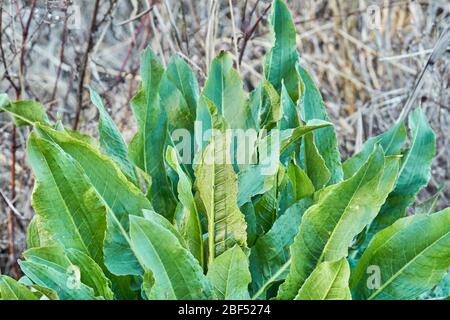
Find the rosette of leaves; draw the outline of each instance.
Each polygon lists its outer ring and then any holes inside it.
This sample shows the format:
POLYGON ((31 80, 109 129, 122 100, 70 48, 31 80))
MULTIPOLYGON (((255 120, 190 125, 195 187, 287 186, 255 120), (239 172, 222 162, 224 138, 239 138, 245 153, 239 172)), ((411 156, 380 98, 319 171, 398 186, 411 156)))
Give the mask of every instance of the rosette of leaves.
POLYGON ((62 124, 49 122, 42 105, 33 101, 10 101, 6 95, 0 95, 0 110, 10 113, 18 126, 27 125, 34 127, 27 144, 28 158, 36 180, 31 203, 36 213, 28 229, 26 251, 19 263, 24 275, 19 281, 0 275, 0 299, 375 299, 414 299, 422 297, 448 298, 442 289, 437 295, 435 286, 443 279, 450 264, 450 208, 433 214, 433 205, 426 204, 414 215, 407 215, 407 209, 416 203, 416 194, 428 184, 432 160, 435 154, 435 136, 420 108, 412 112, 407 122, 398 122, 388 131, 367 141, 360 152, 342 163, 334 129, 319 91, 305 67, 299 64, 295 27, 285 1, 274 0, 270 20, 275 43, 264 60, 262 81, 250 95, 243 91, 243 84, 229 54, 223 52, 213 60, 205 86, 201 91, 191 68, 181 57, 174 56, 165 69, 150 47, 142 53, 140 87, 131 104, 137 123, 137 132, 129 145, 125 142, 97 93, 91 89, 92 102, 99 111, 98 139, 65 128, 62 124), (234 142, 242 131, 256 133, 244 154, 251 162, 235 161, 242 153, 234 142), (176 130, 185 132, 192 150, 181 149, 176 130))

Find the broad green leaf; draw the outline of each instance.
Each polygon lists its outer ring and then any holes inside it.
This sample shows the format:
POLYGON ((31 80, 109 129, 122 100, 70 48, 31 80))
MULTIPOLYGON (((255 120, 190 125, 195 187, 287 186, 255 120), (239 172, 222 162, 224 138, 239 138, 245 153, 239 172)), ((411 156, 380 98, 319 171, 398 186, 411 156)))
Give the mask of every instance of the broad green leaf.
POLYGON ((277 214, 278 217, 284 214, 289 208, 302 199, 314 196, 315 191, 314 187, 312 183, 303 170, 293 162, 290 162, 288 166, 287 172, 284 176, 283 181, 279 189, 280 189, 277 202, 278 203, 277 214))
POLYGON ((202 154, 200 163, 195 167, 196 182, 200 196, 205 206, 208 220, 208 241, 209 265, 218 256, 227 250, 233 247, 237 244, 243 247, 247 247, 246 225, 244 216, 239 209, 237 201, 238 185, 237 178, 234 172, 230 156, 231 135, 227 133, 214 135, 211 141, 202 154))
POLYGON ((272 174, 268 175, 263 173, 265 166, 263 165, 251 165, 243 171, 238 174, 238 204, 240 208, 247 203, 250 202, 253 197, 260 194, 264 194, 269 191, 273 188, 276 182, 276 174, 272 174))
POLYGON ((180 56, 174 55, 170 60, 167 68, 166 75, 169 80, 173 83, 182 94, 189 107, 191 113, 195 115, 196 108, 198 99, 199 93, 198 83, 194 73, 191 68, 180 56))
POLYGON ((80 133, 82 132, 72 130, 64 127, 60 129, 59 128, 55 128, 56 130, 65 132, 73 138, 77 140, 79 140, 90 145, 96 149, 98 149, 99 145, 98 141, 92 137, 86 134, 80 133))
POLYGON ((240 207, 241 212, 244 214, 246 223, 247 225, 247 243, 249 247, 253 246, 258 236, 257 231, 256 219, 254 206, 252 202, 247 202, 244 206, 240 207))
POLYGON ((87 286, 81 282, 79 267, 73 265, 69 259, 67 258, 59 247, 40 247, 42 248, 30 249, 23 254, 27 261, 19 261, 19 265, 26 276, 39 286, 51 289, 55 291, 61 300, 93 300, 95 296, 93 289, 87 286))
POLYGON ((259 129, 265 128, 269 130, 277 125, 282 118, 282 111, 280 101, 280 97, 276 90, 270 82, 264 79, 263 79, 260 85, 255 88, 250 94, 249 98, 246 104, 250 110, 252 119, 250 128, 259 129))
POLYGON ((35 284, 26 276, 22 276, 19 280, 18 282, 23 285, 24 285, 29 288, 35 293, 38 295, 40 300, 59 300, 59 298, 56 292, 52 289, 46 288, 35 284))
POLYGON ((249 263, 247 255, 242 250, 239 246, 236 246, 228 250, 216 258, 209 267, 207 277, 213 286, 217 297, 220 300, 250 300, 248 286, 251 281, 251 275, 249 269, 249 263))
MULTIPOLYGON (((320 190, 327 185, 331 178, 331 174, 329 170, 326 165, 325 161, 319 152, 314 141, 314 134, 315 133, 308 133, 303 140, 301 157, 302 155, 302 159, 306 174, 310 179, 315 189, 316 190, 320 190)), ((318 130, 315 134, 317 135, 319 134, 318 130)))
POLYGON ((26 235, 26 239, 27 249, 44 246, 50 246, 55 245, 55 241, 52 238, 48 231, 46 231, 39 215, 35 215, 32 219, 28 226, 26 235))
POLYGON ((5 276, 0 276, 0 300, 39 300, 38 296, 24 285, 9 277, 5 276))
POLYGON ((178 192, 178 197, 182 207, 179 213, 175 217, 176 225, 180 233, 186 241, 191 252, 198 260, 202 266, 204 265, 203 260, 203 234, 198 212, 192 190, 192 184, 189 177, 187 175, 182 169, 178 161, 176 150, 170 147, 167 149, 166 156, 167 162, 172 166, 177 173, 179 179, 177 188, 178 192))
MULTIPOLYGON (((297 110, 296 106, 289 95, 283 82, 281 93, 281 99, 280 101, 282 117, 279 124, 279 128, 282 130, 287 129, 293 129, 297 128, 301 126, 299 114, 297 110)), ((287 167, 288 163, 292 158, 298 151, 301 145, 301 140, 296 143, 291 145, 284 153, 281 157, 280 161, 287 167)))
POLYGON ((260 197, 254 201, 254 205, 256 221, 256 229, 257 235, 265 234, 271 228, 277 217, 277 199, 279 188, 278 182, 280 178, 276 178, 276 181, 272 189, 265 193, 260 197))
POLYGON ((44 123, 48 123, 48 119, 45 110, 44 106, 37 102, 28 100, 13 102, 10 101, 7 95, 1 93, 0 98, 0 113, 5 112, 10 113, 14 120, 17 126, 32 125, 37 122, 44 123))
POLYGON ((254 294, 253 298, 263 298, 270 285, 277 281, 283 280, 288 273, 291 261, 289 249, 294 240, 295 236, 297 235, 303 214, 311 204, 311 199, 303 199, 291 207, 279 218, 275 222, 270 231, 258 239, 255 244, 251 249, 250 262, 252 277, 252 282, 251 286, 254 294))
MULTIPOLYGON (((209 75, 202 94, 214 103, 217 107, 219 114, 223 116, 232 129, 245 129, 249 126, 250 112, 245 103, 245 94, 243 90, 243 84, 238 73, 233 67, 233 59, 228 53, 222 52, 214 59, 211 65, 209 75)), ((200 101, 198 109, 197 120, 202 121, 208 118, 208 111, 206 106, 200 101)), ((212 127, 204 127, 204 131, 212 127)))
MULTIPOLYGON (((400 155, 406 142, 406 127, 403 120, 394 125, 391 129, 378 136, 370 138, 363 146, 361 151, 346 161, 343 165, 345 178, 349 178, 357 172, 373 151, 378 143, 384 150, 387 155, 400 155)), ((367 247, 374 234, 378 231, 370 229, 365 231, 361 243, 359 243, 356 249, 353 253, 353 262, 358 260, 363 252, 367 247)))
POLYGON ((408 125, 410 129, 410 149, 405 153, 401 164, 399 176, 395 187, 369 230, 369 234, 372 235, 395 222, 398 219, 406 216, 406 209, 413 204, 418 193, 421 189, 427 185, 430 179, 432 162, 436 152, 436 138, 434 133, 427 120, 423 111, 419 108, 410 114, 408 125))
POLYGON ((266 130, 270 130, 277 126, 280 121, 282 120, 283 112, 281 104, 280 96, 272 84, 268 80, 263 80, 262 85, 261 94, 259 102, 259 108, 257 117, 260 128, 265 128, 266 130))
MULTIPOLYGON (((100 297, 111 300, 113 298, 113 294, 110 288, 110 283, 97 263, 84 253, 75 249, 64 250, 59 246, 53 246, 49 247, 43 247, 27 250, 24 254, 28 262, 31 262, 45 265, 56 270, 65 270, 68 279, 67 286, 70 290, 71 287, 76 288, 81 283, 93 289, 95 297, 100 297)), ((53 287, 46 287, 55 290, 57 290, 53 287)))
POLYGON ((69 249, 65 251, 65 252, 72 265, 76 266, 80 269, 81 275, 81 281, 88 286, 94 289, 95 295, 102 297, 107 300, 113 300, 113 293, 110 287, 111 285, 110 280, 107 278, 98 264, 88 256, 82 252, 74 249, 69 249))
POLYGON ((186 129, 193 133, 194 126, 194 122, 196 118, 196 110, 199 97, 199 86, 194 73, 191 68, 182 58, 177 55, 171 57, 161 83, 160 93, 161 97, 161 102, 168 115, 169 121, 169 128, 174 129, 181 128, 186 129))
POLYGON ((142 269, 137 260, 130 247, 130 241, 128 233, 129 225, 129 215, 133 215, 142 216, 142 209, 153 209, 150 203, 137 187, 130 182, 115 163, 88 144, 75 139, 63 132, 59 132, 45 126, 37 126, 40 133, 57 144, 68 154, 79 163, 93 188, 95 189, 97 195, 106 207, 107 232, 105 237, 104 248, 105 264, 112 273, 118 275, 142 275, 142 269))
POLYGON ((196 111, 197 105, 199 98, 199 87, 194 73, 188 64, 178 55, 173 55, 170 60, 165 73, 162 78, 160 90, 161 104, 168 116, 168 128, 170 132, 171 142, 175 145, 181 144, 183 148, 183 158, 186 167, 189 171, 190 176, 194 176, 192 166, 194 154, 194 146, 196 111))
POLYGON ((272 83, 278 92, 281 92, 282 83, 283 81, 292 100, 296 102, 299 96, 298 93, 299 78, 298 73, 294 70, 299 57, 297 52, 296 35, 296 29, 289 9, 284 1, 280 0, 274 0, 272 6, 272 12, 270 18, 270 24, 274 38, 274 46, 268 53, 265 58, 264 65, 264 70, 265 78, 272 83))
POLYGON ((352 178, 323 190, 320 194, 317 203, 308 210, 303 217, 301 227, 291 248, 292 262, 290 272, 285 282, 280 288, 278 299, 293 299, 303 284, 317 266, 323 261, 336 261, 348 255, 348 249, 354 239, 375 217, 387 196, 392 189, 398 173, 398 158, 385 158, 382 148, 378 146, 374 151, 367 162, 352 178))
MULTIPOLYGON (((331 179, 328 184, 333 184, 341 182, 343 178, 343 173, 336 135, 335 129, 331 127, 319 131, 314 135, 314 140, 320 154, 324 160, 331 174, 331 179)), ((303 95, 300 99, 300 103, 303 120, 308 121, 315 119, 329 121, 329 119, 325 105, 319 90, 314 83, 311 77, 306 70, 299 65, 296 66, 303 81, 304 87, 303 95)))
POLYGON ((186 241, 185 240, 172 223, 164 217, 151 210, 143 210, 144 218, 154 221, 155 221, 160 225, 168 230, 173 233, 173 235, 177 238, 179 242, 184 248, 189 249, 186 241))
POLYGON ((313 119, 307 122, 304 126, 298 127, 294 129, 281 130, 280 135, 281 146, 280 150, 280 154, 283 154, 290 146, 298 141, 307 134, 314 131, 317 134, 322 131, 333 126, 332 123, 325 121, 313 119))
POLYGON ((142 82, 138 92, 132 101, 132 108, 137 121, 138 130, 129 147, 130 157, 134 160, 135 164, 150 176, 152 180, 149 196, 156 211, 169 219, 173 219, 176 203, 167 174, 164 158, 168 135, 167 115, 164 109, 160 104, 160 98, 159 91, 161 79, 164 72, 162 64, 151 49, 147 48, 143 53, 141 59, 141 72, 142 82))
POLYGON ((361 151, 344 162, 343 167, 345 179, 347 179, 354 175, 367 160, 378 143, 383 149, 386 156, 397 155, 401 154, 401 151, 406 141, 406 128, 404 122, 400 121, 387 131, 379 136, 373 137, 366 141, 363 146, 361 151))
POLYGON ((282 111, 282 117, 280 123, 280 130, 289 129, 293 129, 299 127, 300 125, 299 115, 295 104, 292 100, 285 86, 283 81, 281 92, 281 98, 280 102, 282 111))
POLYGON ((144 286, 147 296, 151 300, 191 300, 212 299, 212 290, 210 285, 203 273, 202 267, 189 251, 182 246, 174 233, 161 225, 157 219, 152 219, 157 215, 151 215, 145 219, 134 216, 130 216, 130 233, 134 249, 147 272, 151 272, 152 277, 146 276, 144 286))
POLYGON ((36 183, 32 198, 32 204, 42 226, 51 236, 55 240, 66 248, 73 248, 89 254, 98 264, 103 264, 103 255, 102 251, 106 225, 105 220, 105 210, 104 206, 97 196, 94 188, 92 187, 79 164, 69 155, 62 150, 59 146, 45 139, 39 137, 36 133, 31 133, 28 144, 28 158, 36 178, 36 183))
POLYGON ((292 186, 295 196, 296 202, 306 197, 310 197, 314 194, 315 190, 314 186, 312 182, 308 177, 305 171, 298 166, 291 162, 288 167, 288 173, 289 181, 292 186))
POLYGON ((106 110, 100 97, 97 92, 90 88, 90 94, 92 103, 96 106, 99 112, 99 127, 100 145, 103 152, 114 160, 115 160, 129 180, 138 186, 138 180, 134 166, 129 159, 127 146, 122 137, 118 128, 106 110))
POLYGON ((40 231, 41 227, 39 225, 38 217, 39 216, 35 215, 28 225, 26 236, 26 246, 28 249, 41 246, 40 231))
POLYGON ((229 129, 229 125, 223 114, 220 113, 218 108, 214 101, 210 100, 206 95, 202 95, 199 100, 201 104, 205 105, 209 113, 211 120, 211 129, 222 131, 229 129))
POLYGON ((322 262, 311 274, 306 280, 295 299, 298 300, 351 300, 351 293, 349 288, 350 268, 346 258, 342 258, 341 260, 333 262, 322 262))
POLYGON ((409 299, 414 299, 437 284, 444 275, 450 265, 450 209, 445 210, 431 215, 418 215, 405 218, 399 220, 376 235, 361 258, 352 275, 351 282, 352 291, 355 299, 390 299, 398 299, 402 300, 409 299), (376 281, 378 276, 380 281, 376 281))

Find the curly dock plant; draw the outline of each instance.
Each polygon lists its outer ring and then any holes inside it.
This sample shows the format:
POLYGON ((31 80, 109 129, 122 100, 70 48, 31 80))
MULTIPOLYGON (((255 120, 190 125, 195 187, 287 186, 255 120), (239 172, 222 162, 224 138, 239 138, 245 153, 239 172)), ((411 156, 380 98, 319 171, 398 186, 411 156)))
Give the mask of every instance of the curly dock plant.
POLYGON ((60 122, 50 123, 41 104, 31 101, 10 101, 6 95, 0 95, 0 110, 10 113, 17 125, 33 126, 27 145, 28 158, 36 181, 31 203, 36 213, 28 229, 26 250, 19 264, 24 275, 18 282, 6 276, 0 276, 0 299, 340 299, 415 299, 427 296, 446 299, 449 293, 444 290, 436 297, 435 287, 444 277, 450 264, 450 209, 434 213, 433 200, 417 206, 415 215, 406 214, 415 203, 418 192, 427 185, 436 148, 435 136, 421 109, 413 110, 407 122, 397 122, 392 129, 367 141, 360 152, 342 163, 336 134, 319 91, 308 72, 299 62, 294 23, 284 0, 274 0, 270 20, 275 43, 264 59, 262 83, 248 95, 228 53, 221 53, 212 63, 208 79, 201 91, 191 67, 177 55, 171 58, 166 70, 150 47, 142 53, 140 87, 131 104, 137 123, 137 132, 129 145, 125 142, 96 92, 91 89, 91 98, 99 113, 99 139, 66 129, 60 122), (236 145, 241 131, 255 133, 244 152, 236 145), (252 161, 236 161, 244 156, 252 161), (180 149, 180 136, 186 137, 180 149))

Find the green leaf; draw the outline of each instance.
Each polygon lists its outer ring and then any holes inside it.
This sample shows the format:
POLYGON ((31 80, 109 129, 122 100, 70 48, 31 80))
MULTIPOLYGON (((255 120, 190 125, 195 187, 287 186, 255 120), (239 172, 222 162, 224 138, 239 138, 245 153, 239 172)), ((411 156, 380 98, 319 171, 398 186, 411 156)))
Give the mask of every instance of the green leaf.
POLYGON ((19 283, 15 280, 9 277, 5 276, 0 276, 0 300, 39 300, 38 296, 25 286, 19 283))
POLYGON ((283 81, 292 100, 296 102, 298 98, 298 91, 299 77, 295 70, 295 66, 298 60, 297 46, 296 41, 296 29, 290 12, 285 2, 280 0, 274 0, 272 6, 272 12, 269 20, 274 38, 274 46, 268 53, 265 58, 264 65, 264 70, 265 78, 272 83, 278 92, 281 92, 282 84, 283 81))
POLYGON ((170 166, 177 172, 179 180, 177 188, 178 192, 178 197, 182 207, 179 213, 175 217, 176 225, 179 231, 186 241, 191 252, 197 259, 203 267, 204 264, 203 259, 203 234, 195 201, 192 191, 192 184, 188 176, 182 169, 178 161, 176 149, 169 147, 166 153, 166 159, 170 166))
POLYGON ((264 79, 263 79, 260 85, 257 86, 255 90, 252 91, 247 102, 247 106, 250 110, 251 114, 251 124, 248 128, 259 129, 265 128, 269 130, 276 126, 278 122, 282 119, 282 111, 280 101, 280 97, 276 90, 270 82, 264 79))
MULTIPOLYGON (((281 130, 288 129, 294 129, 300 127, 301 123, 298 111, 294 103, 288 93, 283 81, 280 104, 282 111, 281 110, 282 117, 279 123, 279 127, 281 130)), ((293 156, 297 153, 301 146, 301 140, 296 143, 290 146, 284 153, 281 157, 281 163, 287 166, 289 161, 292 160, 293 156)))
POLYGON ((44 246, 51 246, 56 244, 52 237, 47 230, 46 232, 40 217, 37 213, 32 219, 28 226, 26 236, 26 244, 27 249, 44 246))
POLYGON ((93 289, 87 286, 81 282, 79 267, 74 266, 59 247, 40 247, 42 248, 30 249, 23 254, 27 261, 18 261, 23 272, 37 285, 54 290, 61 300, 93 300, 95 296, 93 289))
POLYGON ((148 174, 152 179, 149 196, 156 211, 169 219, 172 219, 175 211, 176 203, 167 174, 164 158, 168 135, 167 115, 164 109, 160 104, 160 98, 159 91, 161 80, 164 70, 160 61, 151 49, 147 48, 143 53, 141 59, 141 72, 142 82, 139 91, 132 101, 132 106, 137 122, 138 130, 130 145, 130 156, 138 167, 148 174))
MULTIPOLYGON (((231 128, 236 129, 245 129, 249 126, 248 122, 250 118, 250 110, 246 107, 242 81, 238 73, 233 67, 233 59, 227 52, 221 52, 212 62, 210 69, 209 75, 202 94, 210 100, 217 106, 218 114, 222 115, 231 128)), ((200 102, 197 113, 198 117, 197 120, 203 121, 208 118, 209 114, 206 106, 200 102)), ((212 127, 207 127, 202 130, 204 131, 212 127)))
POLYGON ((250 202, 253 197, 260 194, 264 194, 272 189, 276 182, 276 174, 272 174, 268 175, 263 173, 265 166, 263 165, 250 165, 243 171, 238 174, 238 206, 241 207, 246 203, 250 202))
POLYGON ((105 209, 102 203, 98 198, 94 189, 78 163, 57 145, 40 137, 35 133, 31 133, 28 144, 28 158, 36 178, 36 183, 32 198, 32 204, 42 226, 52 238, 66 248, 73 248, 89 254, 98 264, 103 264, 103 254, 102 250, 106 227, 105 218, 105 209))
POLYGON ((169 120, 169 125, 172 129, 179 128, 187 129, 193 133, 194 126, 194 122, 196 118, 196 114, 197 102, 199 98, 199 86, 194 73, 191 68, 182 58, 177 55, 171 57, 161 83, 160 96, 161 94, 161 102, 167 112, 169 120))
POLYGON ((90 94, 92 103, 96 106, 99 112, 99 125, 100 145, 103 152, 114 160, 115 160, 129 180, 138 186, 138 180, 134 166, 129 159, 127 146, 122 137, 118 128, 106 110, 100 97, 97 92, 90 88, 90 94))
POLYGON ((289 275, 280 289, 278 299, 293 299, 297 294, 300 288, 313 271, 323 261, 336 261, 348 255, 348 249, 354 239, 375 217, 387 196, 392 189, 398 172, 398 158, 385 159, 383 151, 378 145, 364 166, 350 179, 327 188, 322 191, 316 204, 307 210, 303 218, 299 232, 291 248, 292 263, 289 275))
POLYGON ((207 277, 214 287, 217 296, 219 300, 249 300, 249 295, 248 286, 251 281, 251 275, 249 271, 249 263, 248 258, 239 246, 235 246, 234 248, 228 250, 219 256, 210 264, 207 277))
POLYGON ((11 114, 17 126, 21 126, 32 125, 37 122, 42 123, 48 123, 48 119, 45 110, 44 106, 37 102, 28 100, 13 102, 10 101, 7 95, 1 93, 0 98, 0 112, 6 112, 11 114))
MULTIPOLYGON (((331 179, 328 184, 333 184, 341 182, 343 178, 343 173, 336 135, 335 129, 331 127, 319 131, 314 135, 314 140, 320 154, 324 160, 331 174, 331 179)), ((317 119, 326 121, 330 120, 328 116, 325 104, 319 90, 309 74, 304 68, 297 64, 298 71, 303 81, 304 87, 303 95, 300 100, 300 103, 303 120, 308 121, 313 119, 317 119)))
POLYGON ((270 285, 277 281, 284 280, 288 273, 291 261, 289 249, 294 240, 295 236, 297 235, 303 214, 311 204, 311 199, 303 199, 291 207, 280 217, 276 220, 270 231, 258 239, 251 250, 250 261, 252 277, 252 290, 254 294, 253 298, 258 298, 263 297, 270 285))
POLYGON ((202 155, 200 163, 196 166, 195 171, 197 187, 201 198, 205 206, 208 220, 208 242, 209 264, 219 255, 238 244, 242 247, 246 247, 246 224, 244 216, 240 211, 237 204, 238 182, 231 163, 230 155, 231 135, 226 133, 213 136, 211 142, 205 149, 202 155))
POLYGON ((319 152, 314 141, 314 133, 308 133, 305 137, 303 141, 302 150, 301 154, 304 165, 305 171, 307 175, 310 179, 315 189, 316 190, 320 190, 327 185, 331 178, 331 174, 329 170, 326 165, 325 161, 319 152))
POLYGON ((406 128, 404 122, 400 121, 387 131, 379 136, 373 137, 366 141, 363 146, 361 151, 344 162, 343 167, 345 179, 347 179, 354 175, 361 167, 365 163, 378 143, 383 149, 386 156, 397 155, 401 154, 401 151, 406 141, 406 128))
POLYGON ((74 249, 69 249, 65 251, 68 258, 72 264, 80 268, 81 274, 81 281, 88 286, 94 289, 95 295, 105 298, 107 300, 113 300, 113 293, 110 287, 111 285, 110 281, 105 275, 100 267, 97 263, 84 253, 74 249))
POLYGON ((259 104, 258 106, 259 108, 257 118, 257 122, 260 128, 264 128, 270 130, 278 125, 279 121, 282 120, 283 112, 280 99, 280 96, 277 91, 271 83, 266 80, 262 80, 262 88, 260 92, 259 104))
POLYGON ((299 141, 303 137, 310 132, 317 131, 317 134, 322 131, 328 128, 333 126, 333 124, 329 122, 325 121, 319 120, 314 119, 307 122, 306 125, 292 129, 282 130, 280 134, 280 139, 281 143, 280 154, 282 154, 292 145, 299 141))
POLYGON ((190 160, 185 165, 189 171, 188 173, 193 177, 193 171, 192 167, 194 152, 196 110, 199 97, 199 87, 194 73, 189 65, 178 55, 173 55, 170 60, 165 73, 162 78, 160 90, 161 104, 167 114, 168 120, 168 128, 170 131, 171 142, 175 145, 179 144, 183 147, 187 146, 189 148, 183 149, 183 159, 190 160))
POLYGON ((18 282, 26 286, 31 290, 38 295, 40 300, 59 300, 57 293, 52 289, 47 288, 34 284, 28 277, 24 276, 22 276, 19 280, 18 282))
POLYGON ((184 248, 188 249, 188 246, 186 241, 185 240, 172 223, 164 217, 151 210, 143 210, 144 218, 149 219, 153 221, 157 221, 157 223, 164 227, 168 230, 173 233, 173 235, 177 238, 179 242, 184 248))
POLYGON ((254 206, 252 202, 247 202, 244 206, 240 207, 241 212, 244 214, 246 223, 247 225, 247 243, 249 247, 253 246, 258 236, 257 231, 256 219, 254 206))
POLYGON ((311 181, 303 170, 292 161, 288 164, 287 174, 284 175, 283 180, 280 187, 277 203, 277 215, 278 217, 284 214, 289 208, 302 199, 307 198, 312 198, 315 192, 314 186, 311 181))
POLYGON ((376 219, 371 226, 369 230, 369 235, 372 235, 390 225, 400 218, 406 216, 406 209, 413 204, 419 191, 429 183, 432 163, 436 152, 436 138, 434 133, 428 122, 424 112, 419 108, 410 114, 409 120, 410 136, 410 148, 404 155, 401 165, 398 179, 394 189, 385 203, 376 219))
POLYGON ((280 124, 280 130, 289 129, 293 129, 299 127, 300 125, 299 115, 297 111, 296 106, 292 100, 285 86, 283 81, 281 92, 281 98, 280 102, 282 110, 282 116, 280 124))
POLYGON ((142 209, 153 209, 150 203, 136 186, 131 183, 113 161, 99 152, 90 145, 75 139, 63 132, 59 132, 45 126, 37 125, 38 132, 57 144, 68 154, 79 163, 93 188, 107 210, 106 212, 107 228, 104 245, 105 264, 112 273, 118 275, 142 275, 142 269, 137 260, 130 247, 130 241, 128 233, 129 225, 129 215, 142 216, 142 209))
POLYGON ((314 195, 315 190, 314 186, 312 182, 307 175, 306 172, 292 162, 288 165, 288 173, 289 181, 292 186, 292 190, 294 191, 296 202, 304 198, 310 197, 314 195))
POLYGON ((265 234, 271 228, 277 217, 277 207, 278 183, 278 177, 273 187, 273 188, 254 201, 254 205, 256 221, 256 227, 257 235, 265 234))
POLYGON ((153 219, 158 215, 150 215, 146 219, 133 216, 130 217, 130 233, 134 249, 139 258, 143 263, 144 267, 147 272, 151 272, 151 277, 147 275, 145 279, 144 287, 148 298, 152 300, 156 299, 165 300, 191 300, 212 299, 212 290, 209 283, 203 273, 202 268, 196 259, 192 256, 190 252, 181 245, 177 237, 169 230, 160 224, 158 219, 153 219))
POLYGON ((306 280, 295 299, 298 300, 351 300, 351 293, 349 287, 350 268, 346 259, 342 258, 341 260, 333 262, 324 262, 318 265, 317 267, 306 280))
POLYGON ((417 215, 401 219, 376 235, 361 258, 355 269, 351 279, 351 287, 355 299, 397 299, 401 300, 414 299, 437 284, 444 275, 450 265, 450 208, 432 215, 417 215), (376 274, 371 274, 368 268, 375 265, 378 269, 376 274), (379 276, 381 281, 377 284, 371 281, 374 276, 379 276))

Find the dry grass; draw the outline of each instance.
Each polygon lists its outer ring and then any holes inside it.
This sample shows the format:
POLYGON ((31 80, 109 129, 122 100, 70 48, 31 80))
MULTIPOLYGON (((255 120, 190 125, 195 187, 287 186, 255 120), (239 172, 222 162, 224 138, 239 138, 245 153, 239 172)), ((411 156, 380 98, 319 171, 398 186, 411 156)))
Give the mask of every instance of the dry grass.
MULTIPOLYGON (((153 1, 119 0, 99 1, 98 14, 94 22, 92 15, 95 1, 73 0, 81 9, 81 29, 67 30, 66 11, 47 7, 50 2, 63 4, 67 1, 37 1, 26 42, 22 45, 22 22, 26 24, 33 1, 2 0, 2 45, 5 59, 0 58, 0 92, 6 92, 13 98, 17 96, 42 101, 54 119, 62 119, 65 124, 73 126, 78 109, 80 115, 78 128, 95 135, 97 113, 90 103, 83 86, 91 85, 101 93, 111 113, 129 140, 135 128, 128 103, 138 84, 139 54, 148 43, 166 60, 175 52, 190 62, 202 83, 211 60, 221 49, 231 51, 237 62, 246 37, 248 41, 239 68, 245 79, 245 85, 250 91, 259 80, 262 69, 262 57, 272 42, 264 13, 270 2, 266 0, 165 0, 153 1), (261 16, 253 33, 249 32, 261 16)), ((302 61, 312 72, 319 84, 340 137, 342 153, 346 156, 359 149, 366 138, 385 130, 398 118, 405 103, 414 90, 417 78, 424 68, 440 36, 450 24, 450 3, 446 0, 412 1, 368 1, 364 0, 340 1, 288 0, 298 28, 298 43, 302 61), (378 29, 372 29, 367 22, 367 8, 374 4, 381 8, 381 23, 378 29)), ((26 162, 24 147, 29 128, 17 130, 16 145, 16 191, 11 191, 11 148, 13 127, 8 116, 0 115, 0 177, 1 247, 0 266, 2 272, 10 273, 8 217, 12 211, 15 216, 15 252, 20 253, 24 247, 24 230, 33 213, 30 203, 33 180, 26 162)), ((424 84, 417 92, 413 105, 421 105, 425 110, 438 136, 439 150, 433 169, 433 178, 427 191, 420 197, 425 198, 442 186, 448 187, 441 197, 441 206, 450 206, 450 103, 450 55, 447 49, 434 64, 428 65, 424 78, 424 84)))

